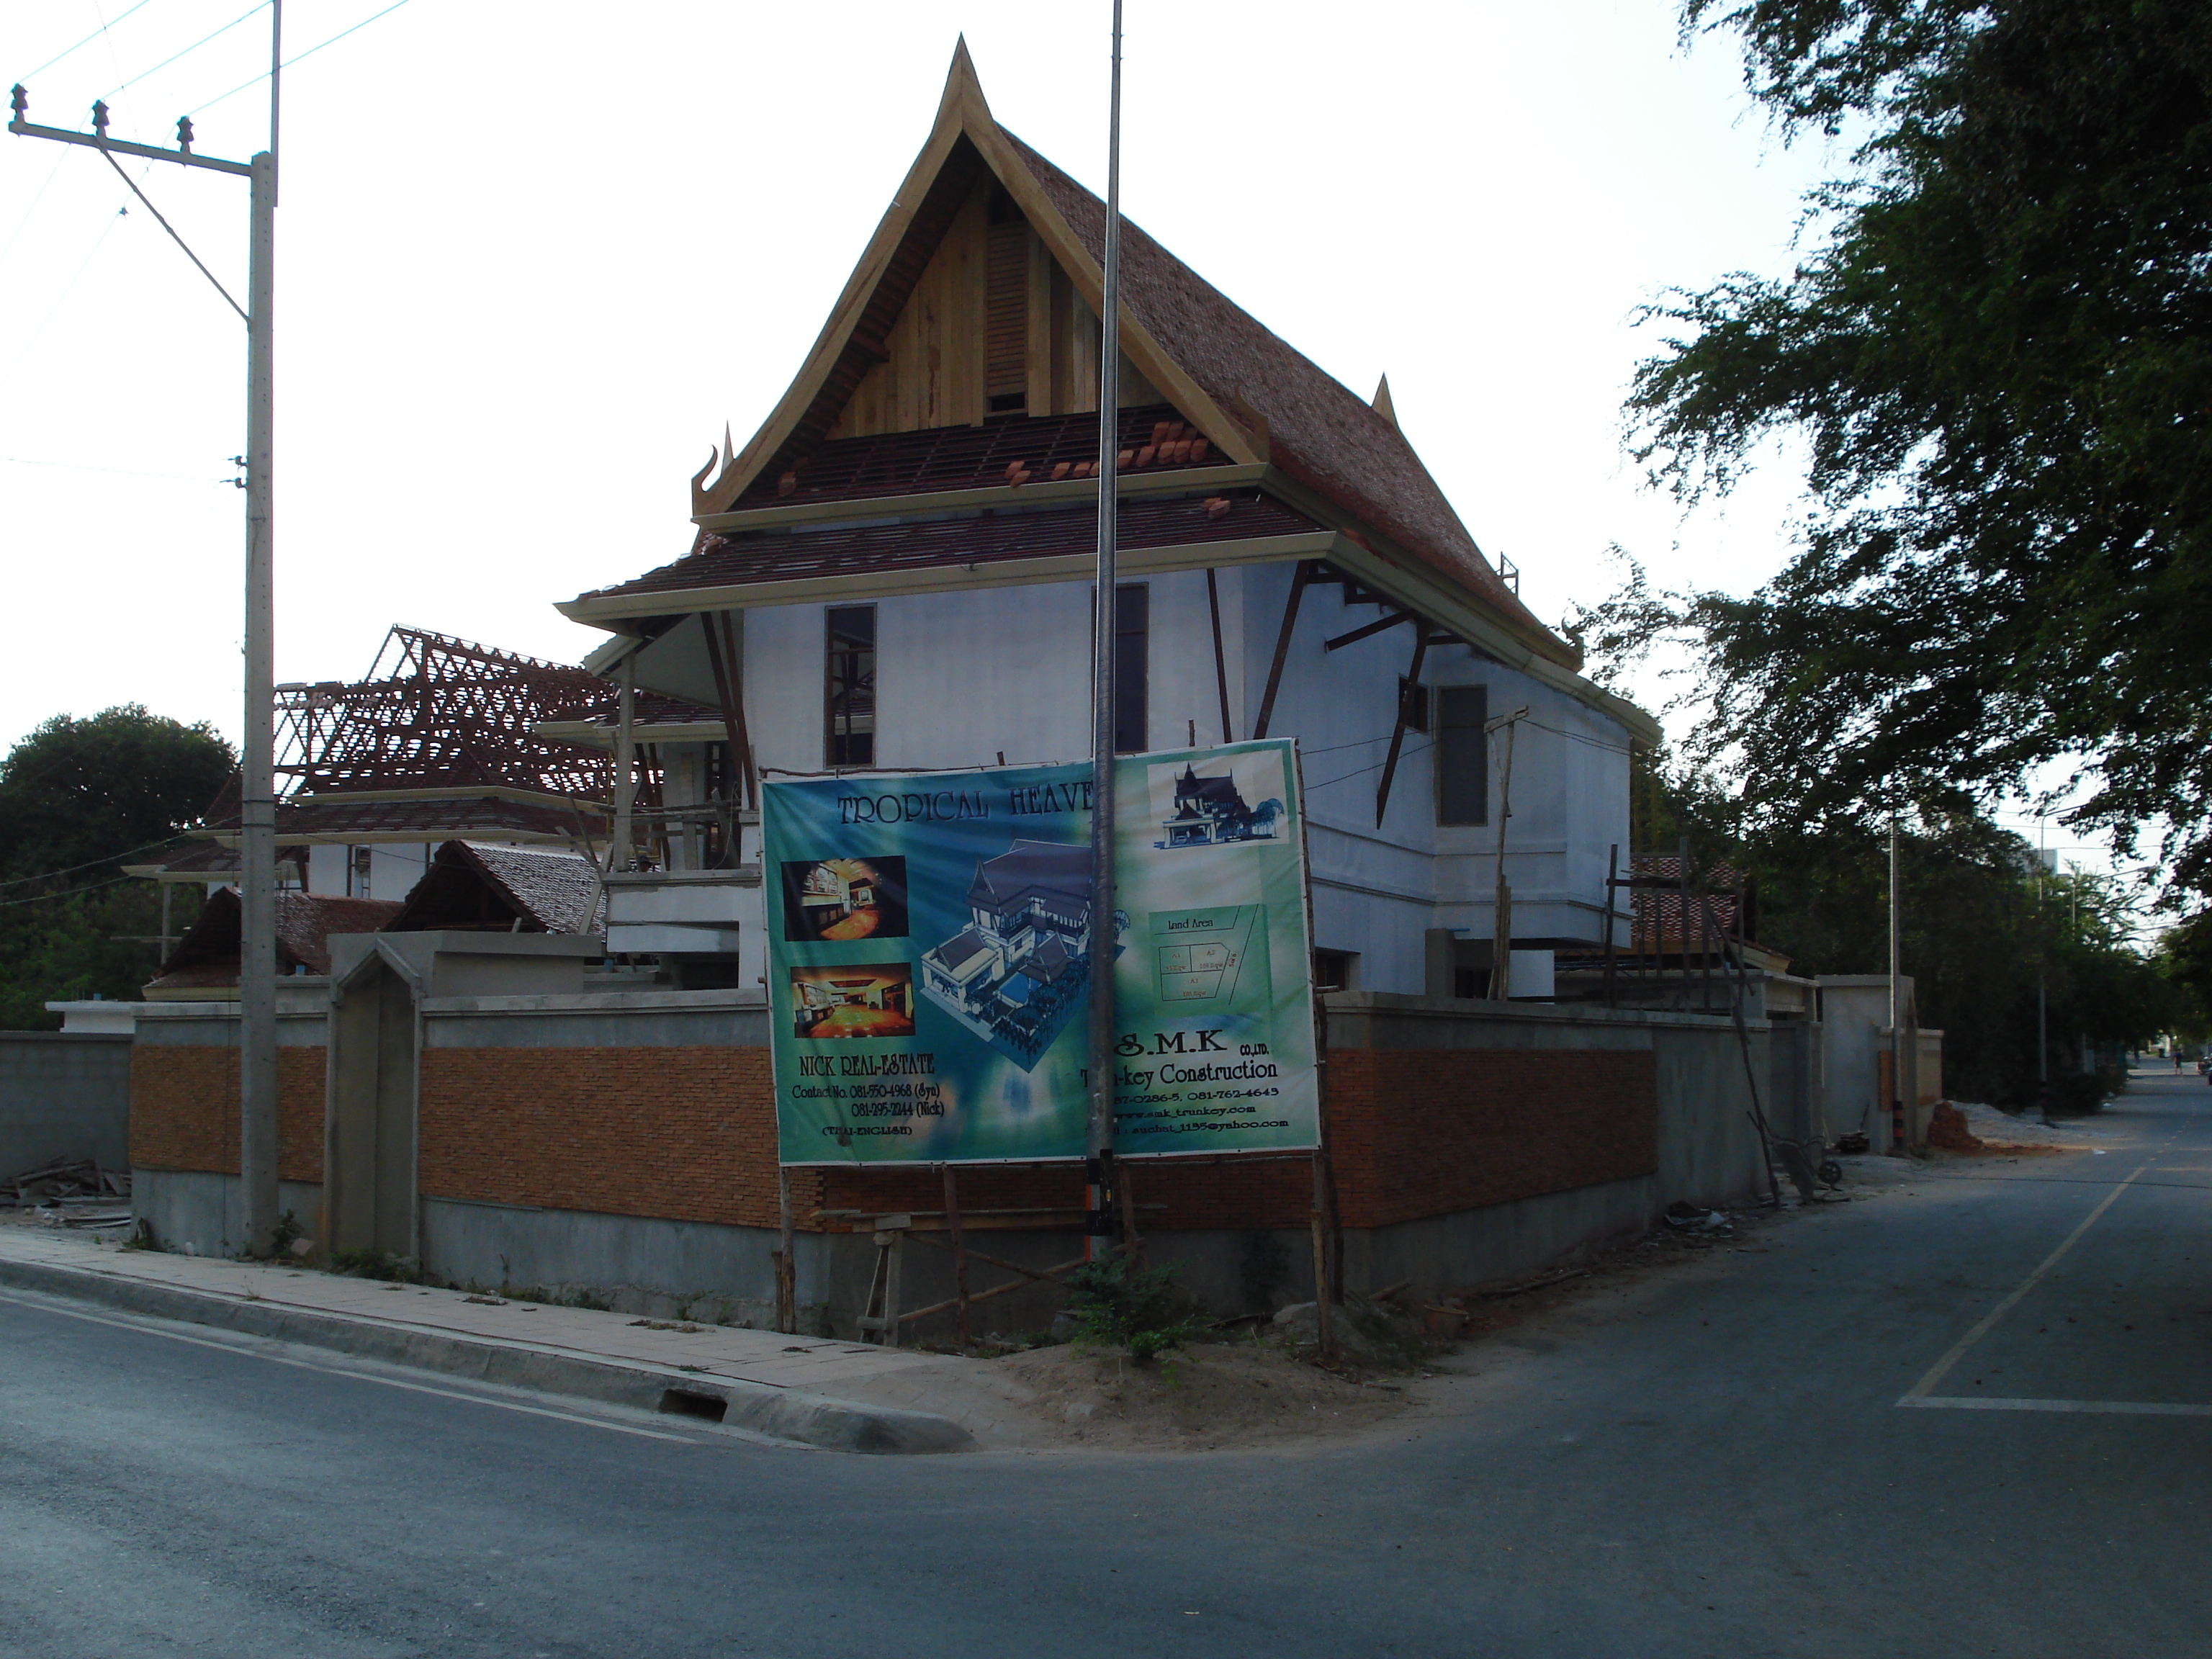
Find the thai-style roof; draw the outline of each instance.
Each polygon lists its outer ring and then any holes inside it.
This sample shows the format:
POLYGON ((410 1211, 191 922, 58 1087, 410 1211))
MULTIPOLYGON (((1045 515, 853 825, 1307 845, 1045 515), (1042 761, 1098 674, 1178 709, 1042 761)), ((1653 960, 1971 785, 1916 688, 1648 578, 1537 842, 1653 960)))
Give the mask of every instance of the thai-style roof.
MULTIPOLYGON (((212 1000, 235 994, 240 972, 241 902, 235 890, 224 887, 212 894, 143 994, 156 1000, 203 994, 212 1000)), ((326 975, 330 972, 329 934, 378 932, 401 911, 401 902, 280 891, 276 896, 278 974, 326 975)))
POLYGON ((586 934, 601 931, 605 892, 596 865, 578 854, 557 849, 453 840, 437 848, 428 868, 385 931, 415 932, 442 929, 586 934))
MULTIPOLYGON (((743 450, 720 452, 694 481, 692 509, 700 529, 690 555, 635 580, 587 592, 562 608, 581 621, 683 613, 672 596, 665 613, 644 601, 692 590, 698 610, 746 603, 744 590, 811 575, 892 573, 914 565, 980 565, 1023 556, 1018 539, 1031 533, 1057 546, 1085 521, 1084 479, 1096 465, 1097 416, 1030 410, 1004 413, 974 385, 975 413, 875 432, 847 418, 876 367, 896 362, 896 335, 940 248, 986 184, 1029 228, 1051 269, 1094 317, 1103 302, 1103 203, 1066 173, 995 122, 963 46, 957 51, 933 129, 790 388, 743 450), (805 548, 816 534, 756 535, 772 520, 788 531, 833 503, 951 495, 990 495, 999 520, 884 527, 903 532, 805 548), (1070 508, 1059 522, 1042 514, 1009 520, 1000 502, 1024 485, 1052 490, 1070 508)), ((1145 495, 1173 495, 1176 474, 1188 480, 1184 500, 1158 502, 1160 513, 1188 514, 1233 486, 1349 548, 1274 550, 1272 557, 1361 557, 1376 567, 1352 574, 1406 602, 1440 606, 1513 659, 1530 653, 1571 671, 1580 654, 1534 617, 1480 550, 1388 411, 1341 385, 1133 224, 1124 222, 1121 295, 1124 378, 1147 395, 1121 420, 1124 546, 1146 533, 1145 495)), ((1190 520, 1194 544, 1250 542, 1254 520, 1232 514, 1190 520)))
MULTIPOLYGON (((910 568, 987 564, 1095 554, 1096 508, 1085 505, 897 523, 866 523, 799 534, 764 532, 705 536, 695 552, 607 592, 626 594, 800 580, 852 572, 890 573, 910 568)), ((1121 505, 1117 545, 1127 554, 1158 548, 1227 545, 1310 533, 1321 528, 1311 519, 1255 489, 1207 498, 1225 504, 1211 511, 1201 500, 1138 500, 1121 505)))
POLYGON ((1077 917, 1089 903, 1091 893, 1090 848, 1078 844, 1015 840, 1006 853, 980 862, 967 896, 971 906, 1001 915, 1036 901, 1053 914, 1077 917))

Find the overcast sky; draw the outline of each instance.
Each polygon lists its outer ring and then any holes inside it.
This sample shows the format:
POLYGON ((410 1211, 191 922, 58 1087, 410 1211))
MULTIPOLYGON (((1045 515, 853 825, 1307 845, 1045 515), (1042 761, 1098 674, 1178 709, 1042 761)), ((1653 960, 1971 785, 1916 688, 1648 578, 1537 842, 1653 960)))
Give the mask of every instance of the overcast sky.
MULTIPOLYGON (((728 422, 742 442, 787 382, 929 125, 957 35, 964 31, 998 118, 1089 184, 1103 186, 1107 7, 1099 3, 580 4, 409 0, 286 74, 277 291, 278 678, 356 677, 396 621, 571 661, 601 636, 565 622, 550 603, 662 563, 687 545, 687 481, 728 422)), ((1729 270, 1787 270, 1797 197, 1830 158, 1778 146, 1742 94, 1729 41, 1680 52, 1666 0, 1342 5, 1128 1, 1124 198, 1130 216, 1363 397, 1387 370, 1401 422, 1481 544, 1522 569, 1525 597, 1547 620, 1612 586, 1603 550, 1619 541, 1662 577, 1752 586, 1781 558, 1792 497, 1778 472, 1721 513, 1684 520, 1622 459, 1618 405, 1644 340, 1631 313, 1669 284, 1700 284, 1729 270)), ((0 483, 16 625, 0 674, 0 740, 49 716, 129 701, 236 733, 241 495, 226 483, 242 441, 243 326, 94 151, 0 135, 0 483)), ((221 97, 266 67, 266 9, 198 46, 249 0, 49 0, 9 8, 0 74, 29 85, 33 121, 80 128, 105 94, 117 135, 164 144, 191 112, 203 152, 241 158, 266 142, 265 85, 221 97)), ((143 187, 234 295, 245 292, 244 182, 141 161, 143 187)), ((293 0, 285 9, 288 57, 375 15, 388 0, 293 0)))

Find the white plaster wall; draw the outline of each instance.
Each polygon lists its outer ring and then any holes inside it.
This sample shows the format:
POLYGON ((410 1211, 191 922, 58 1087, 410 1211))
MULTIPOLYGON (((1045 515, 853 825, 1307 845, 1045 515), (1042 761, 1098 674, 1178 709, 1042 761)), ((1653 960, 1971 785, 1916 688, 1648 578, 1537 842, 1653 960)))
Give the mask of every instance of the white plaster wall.
MULTIPOLYGON (((1425 988, 1424 931, 1442 926, 1489 939, 1497 830, 1437 826, 1429 735, 1407 733, 1382 824, 1376 824, 1375 798, 1396 714, 1397 678, 1412 665, 1415 625, 1404 624, 1330 653, 1322 642, 1383 615, 1374 605, 1346 606, 1335 584, 1307 589, 1268 734, 1298 738, 1304 756, 1318 947, 1358 952, 1362 988, 1420 994, 1425 988)), ((1089 753, 1090 588, 1077 581, 878 600, 877 765, 886 769, 1077 761, 1089 753)), ((1425 684, 1486 684, 1492 716, 1526 703, 1531 714, 1516 737, 1506 871, 1514 892, 1516 939, 1599 939, 1607 846, 1626 842, 1629 775, 1626 735, 1612 720, 1560 691, 1451 645, 1425 653, 1425 684)), ((764 770, 816 774, 823 769, 824 605, 811 604, 749 611, 744 649, 748 720, 764 770)), ((1151 576, 1148 745, 1162 749, 1220 740, 1221 717, 1204 572, 1151 576)), ((1293 570, 1288 563, 1218 573, 1234 738, 1252 737, 1293 570)), ((1502 747, 1493 742, 1492 811, 1498 807, 1502 747)))

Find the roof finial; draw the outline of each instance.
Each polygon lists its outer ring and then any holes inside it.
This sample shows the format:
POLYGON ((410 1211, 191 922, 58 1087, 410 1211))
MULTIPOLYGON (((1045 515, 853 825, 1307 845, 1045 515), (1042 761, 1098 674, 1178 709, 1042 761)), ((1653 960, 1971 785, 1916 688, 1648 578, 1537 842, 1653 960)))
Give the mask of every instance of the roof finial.
POLYGON ((948 103, 964 94, 972 95, 977 104, 988 111, 988 100, 984 98, 976 70, 963 33, 957 38, 955 49, 949 69, 943 101, 948 103))
POLYGON ((1395 428, 1398 425, 1386 373, 1381 377, 1372 403, 1373 409, 1395 428))

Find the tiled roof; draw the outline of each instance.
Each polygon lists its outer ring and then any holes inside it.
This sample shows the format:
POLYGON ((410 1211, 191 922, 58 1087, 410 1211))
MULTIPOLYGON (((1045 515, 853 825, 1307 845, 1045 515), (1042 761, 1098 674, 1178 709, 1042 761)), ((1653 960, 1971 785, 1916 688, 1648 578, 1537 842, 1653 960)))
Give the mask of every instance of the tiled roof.
MULTIPOLYGON (((745 511, 794 502, 896 496, 1006 484, 1024 471, 1029 483, 1094 476, 1098 455, 1098 417, 1095 411, 1054 416, 994 418, 979 426, 968 424, 832 441, 823 443, 787 474, 763 475, 735 503, 734 510, 745 511)), ((1120 411, 1117 426, 1124 472, 1140 473, 1224 464, 1226 459, 1180 421, 1172 406, 1158 404, 1120 411)))
MULTIPOLYGON (((277 824, 279 836, 331 841, 350 836, 412 834, 427 842, 501 832, 572 836, 580 832, 577 811, 489 797, 463 797, 450 799, 347 801, 340 798, 279 805, 277 824)), ((586 804, 584 823, 596 829, 600 809, 586 804)))
MULTIPOLYGON (((301 969, 312 975, 325 975, 330 971, 329 934, 378 932, 402 909, 399 902, 334 897, 287 891, 277 894, 277 969, 285 975, 301 969)), ((240 950, 240 901, 235 890, 224 887, 210 896, 158 975, 145 988, 149 992, 235 987, 239 981, 240 950)))
MULTIPOLYGON (((821 531, 705 537, 696 551, 606 593, 628 594, 780 581, 844 574, 990 562, 1091 552, 1096 545, 1096 509, 1083 506, 990 514, 917 523, 848 526, 821 531)), ((1293 509, 1249 489, 1206 498, 1229 505, 1210 511, 1201 500, 1135 498, 1120 506, 1118 545, 1125 550, 1252 539, 1315 532, 1322 527, 1293 509)))
MULTIPOLYGON (((1218 291, 1125 217, 1121 246, 1121 300, 1154 341, 1223 408, 1232 408, 1239 396, 1268 422, 1272 461, 1341 507, 1395 539, 1522 625, 1553 639, 1488 562, 1419 457, 1395 424, 1218 291)), ((1103 258, 1104 204, 1045 157, 1002 128, 1002 131, 1094 258, 1103 258)))
POLYGON ((1090 847, 1079 844, 1014 840, 1007 852, 979 862, 967 896, 969 904, 1001 911, 1034 898, 1057 914, 1078 915, 1089 902, 1091 884, 1090 847))
POLYGON ((520 919, 523 931, 562 933, 596 933, 605 897, 595 864, 578 854, 556 849, 521 848, 456 839, 443 844, 387 930, 396 932, 491 926, 506 928, 520 919))

